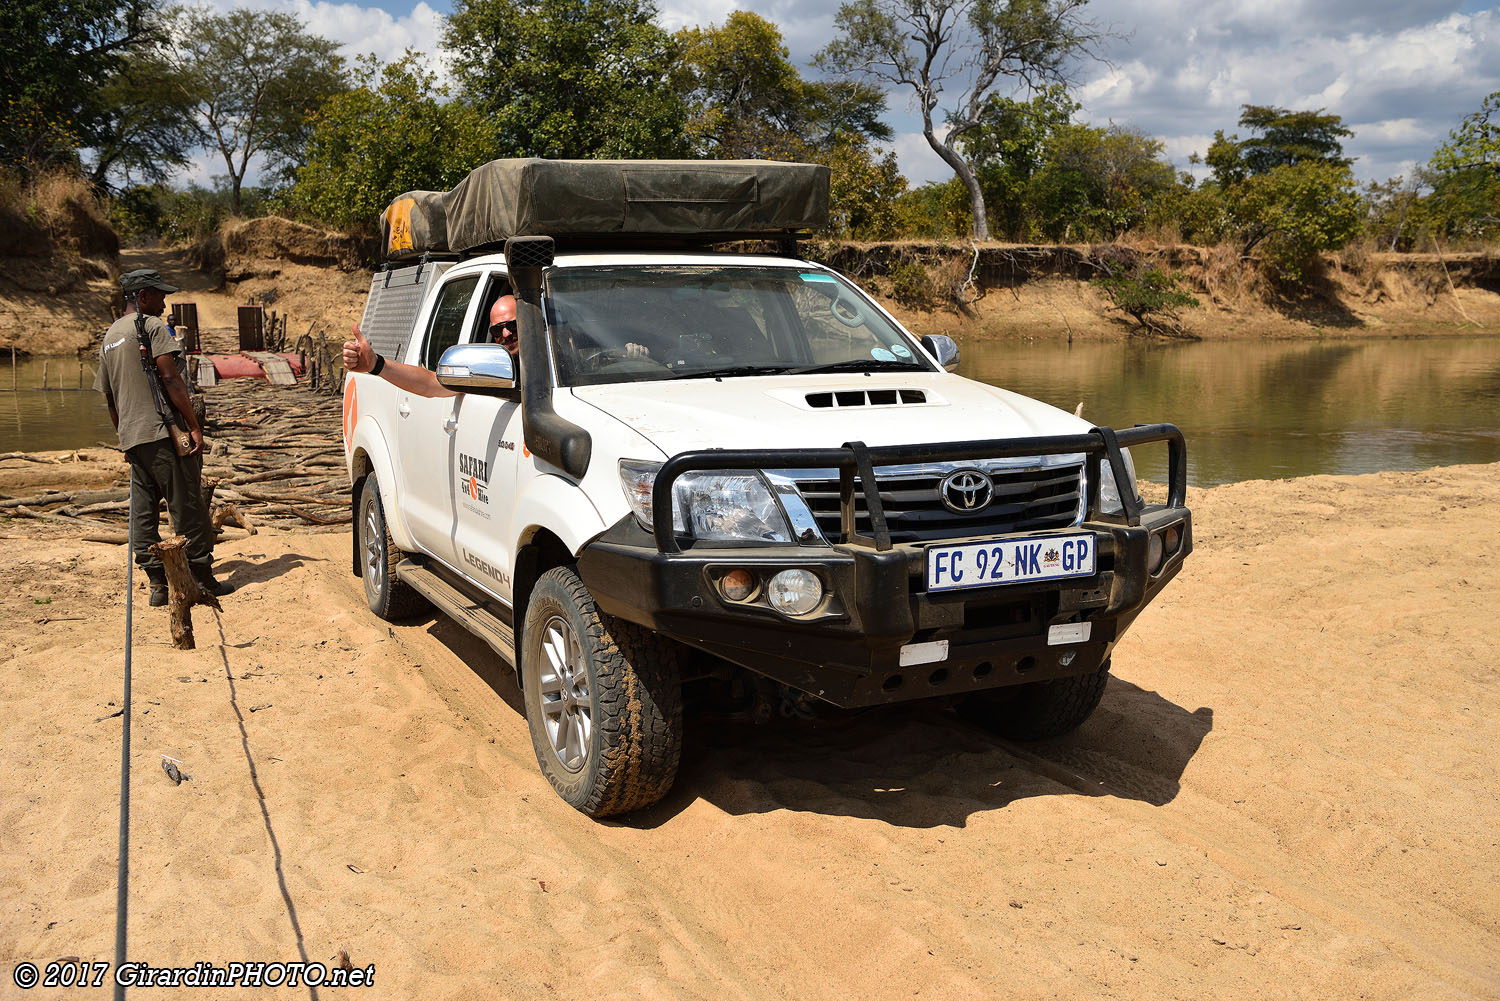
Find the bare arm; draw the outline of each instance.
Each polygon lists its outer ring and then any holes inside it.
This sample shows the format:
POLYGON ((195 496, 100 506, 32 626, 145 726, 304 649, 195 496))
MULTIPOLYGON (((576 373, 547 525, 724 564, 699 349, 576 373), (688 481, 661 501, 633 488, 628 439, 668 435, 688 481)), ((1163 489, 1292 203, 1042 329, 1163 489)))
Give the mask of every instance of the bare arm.
POLYGON ((105 398, 109 414, 114 427, 118 432, 119 422, 119 417, 114 398, 108 391, 105 391, 105 398))
POLYGON ((196 452, 202 450, 202 431, 191 405, 187 388, 178 371, 175 356, 171 354, 158 355, 155 360, 164 390, 173 408, 182 416, 194 443, 196 452))
MULTIPOLYGON (((441 385, 435 374, 421 367, 386 359, 379 376, 401 389, 419 396, 437 398, 453 397, 459 394, 441 385)), ((376 353, 357 325, 353 327, 354 339, 345 342, 343 346, 343 359, 346 370, 352 373, 368 373, 374 367, 376 353)))

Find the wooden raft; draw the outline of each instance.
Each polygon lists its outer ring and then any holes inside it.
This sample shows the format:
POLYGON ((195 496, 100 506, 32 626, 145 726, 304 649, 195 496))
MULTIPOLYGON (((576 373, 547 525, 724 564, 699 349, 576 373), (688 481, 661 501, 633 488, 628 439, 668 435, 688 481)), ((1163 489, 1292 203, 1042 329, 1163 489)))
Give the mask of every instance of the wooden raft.
POLYGON ((260 351, 241 351, 241 355, 251 359, 260 365, 265 374, 268 381, 274 385, 295 385, 296 380, 291 368, 287 361, 279 356, 270 352, 260 351))

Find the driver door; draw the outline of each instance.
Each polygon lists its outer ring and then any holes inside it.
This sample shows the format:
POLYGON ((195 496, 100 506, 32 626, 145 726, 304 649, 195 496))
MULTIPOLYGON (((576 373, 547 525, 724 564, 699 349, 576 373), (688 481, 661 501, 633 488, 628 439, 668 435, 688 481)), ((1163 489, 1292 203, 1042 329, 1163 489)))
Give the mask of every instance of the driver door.
MULTIPOLYGON (((459 473, 453 480, 456 524, 455 551, 458 568, 471 580, 510 605, 513 596, 512 575, 516 530, 512 523, 519 460, 524 448, 519 390, 512 399, 474 393, 462 394, 457 401, 454 439, 459 473)), ((491 304, 511 289, 503 272, 496 270, 487 277, 485 293, 479 299, 479 309, 466 343, 488 342, 488 315, 491 304)))

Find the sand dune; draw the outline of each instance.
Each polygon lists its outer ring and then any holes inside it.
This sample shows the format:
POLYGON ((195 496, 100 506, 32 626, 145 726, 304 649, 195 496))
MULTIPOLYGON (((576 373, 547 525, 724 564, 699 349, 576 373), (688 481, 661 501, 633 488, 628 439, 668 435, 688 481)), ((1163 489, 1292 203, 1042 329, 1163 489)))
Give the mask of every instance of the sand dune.
MULTIPOLYGON (((1008 745, 934 707, 909 706, 824 721, 763 727, 693 718, 678 785, 664 803, 622 822, 594 823, 562 805, 537 772, 515 686, 481 644, 441 618, 391 628, 367 612, 343 535, 261 536, 220 545, 220 571, 239 586, 220 616, 198 609, 198 651, 168 647, 165 610, 136 606, 130 956, 162 966, 252 959, 331 962, 340 948, 377 971, 373 998, 474 998, 1467 998, 1500 997, 1500 885, 1495 594, 1500 593, 1500 465, 1238 485, 1193 492, 1199 547, 1183 575, 1122 643, 1102 709, 1076 736, 1042 745, 1008 745), (180 759, 193 780, 174 787, 160 771, 161 754, 180 759)), ((120 697, 123 551, 115 547, 19 540, 0 553, 0 710, 6 721, 0 763, 0 996, 19 996, 8 971, 19 960, 112 958, 120 720, 120 697)), ((140 997, 311 996, 307 988, 254 992, 139 990, 140 997)), ((38 988, 25 997, 79 996, 38 988)))

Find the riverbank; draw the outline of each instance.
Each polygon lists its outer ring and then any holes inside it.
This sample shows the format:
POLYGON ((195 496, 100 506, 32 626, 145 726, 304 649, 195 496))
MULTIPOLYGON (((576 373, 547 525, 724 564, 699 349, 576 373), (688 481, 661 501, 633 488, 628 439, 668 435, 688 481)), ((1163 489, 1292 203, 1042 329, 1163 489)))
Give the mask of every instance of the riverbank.
MULTIPOLYGON (((857 280, 916 334, 946 333, 962 342, 987 339, 1070 343, 1142 339, 1143 331, 1090 283, 1103 259, 1144 259, 1178 275, 1202 305, 1183 312, 1180 336, 1202 340, 1468 336, 1500 334, 1500 256, 1493 254, 1345 254, 1327 259, 1325 273, 1304 295, 1291 300, 1269 291, 1254 264, 1220 250, 1183 246, 1044 246, 985 244, 976 251, 968 245, 923 243, 865 244, 812 242, 805 251, 857 280)), ((276 218, 231 224, 220 241, 207 247, 122 250, 119 269, 152 267, 183 290, 169 299, 197 304, 200 325, 233 330, 239 304, 262 302, 290 317, 289 334, 341 339, 361 314, 372 273, 358 266, 361 245, 349 238, 276 218)), ((99 335, 109 322, 107 281, 61 295, 10 286, 0 270, 0 352, 9 347, 31 355, 88 355, 97 349, 99 335)))
MULTIPOLYGON (((693 721, 676 790, 662 804, 620 823, 594 824, 563 806, 537 773, 515 686, 480 642, 434 616, 391 627, 368 614, 344 535, 262 535, 220 543, 218 571, 237 586, 220 615, 198 608, 198 651, 170 649, 166 611, 135 603, 130 957, 162 966, 245 959, 373 962, 384 998, 468 997, 483 984, 510 997, 670 998, 947 997, 1450 999, 1492 997, 1500 986, 1500 861, 1495 853, 1500 629, 1490 607, 1500 586, 1500 464, 1357 476, 1246 482, 1191 493, 1197 548, 1183 574, 1122 641, 1102 708, 1076 736, 1037 746, 1002 743, 934 708, 900 707, 827 724, 761 728, 693 721), (194 778, 175 787, 161 773, 165 754, 194 778)), ((124 560, 120 547, 38 538, 0 549, 0 704, 9 734, 0 755, 0 964, 112 955, 124 560)))

